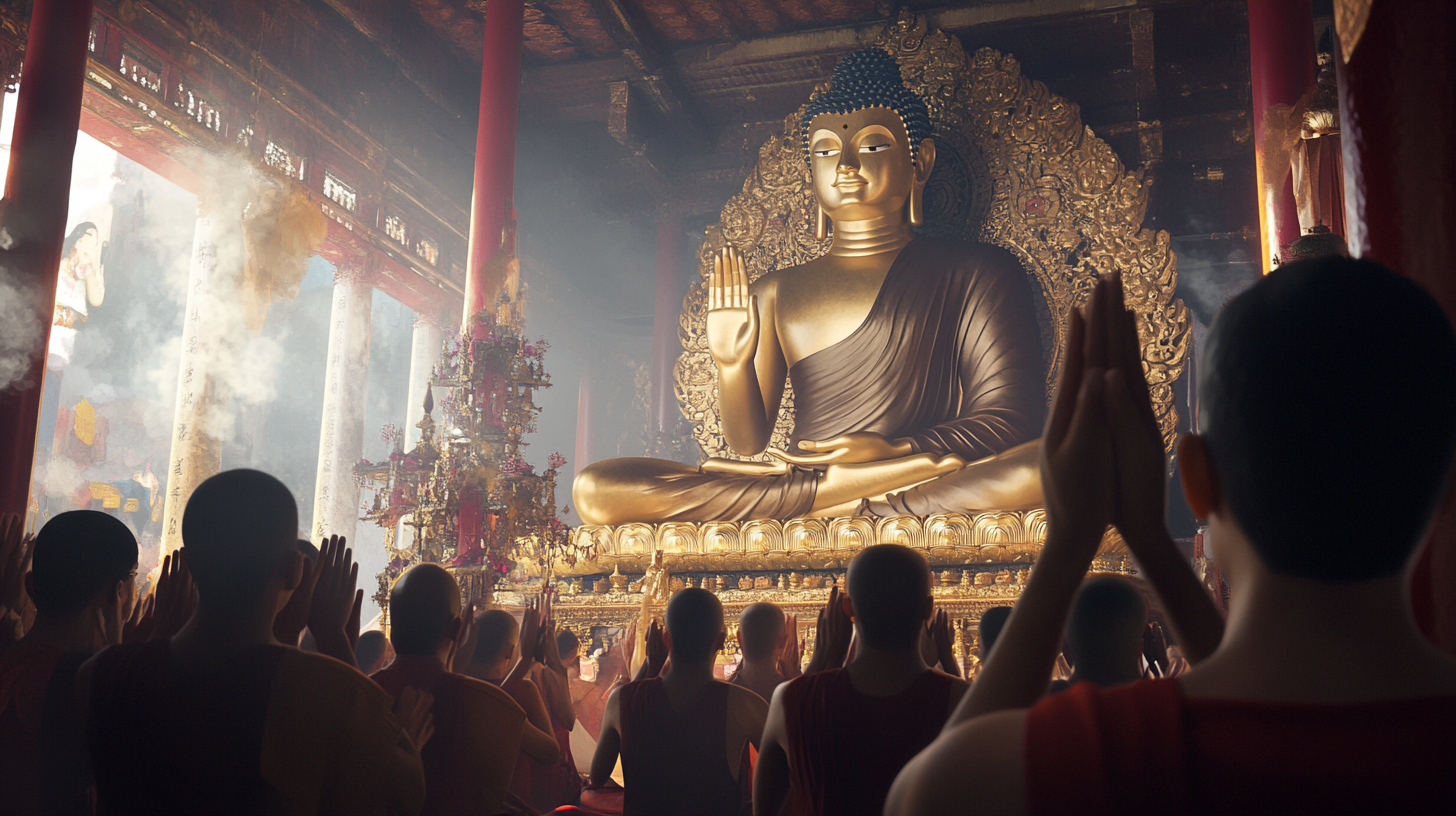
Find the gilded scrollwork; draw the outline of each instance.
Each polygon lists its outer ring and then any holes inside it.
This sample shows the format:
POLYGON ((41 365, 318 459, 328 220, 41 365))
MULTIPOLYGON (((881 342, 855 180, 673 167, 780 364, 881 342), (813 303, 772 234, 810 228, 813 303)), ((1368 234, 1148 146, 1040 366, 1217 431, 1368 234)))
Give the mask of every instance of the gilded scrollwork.
MULTIPOLYGON (((1128 302, 1137 314, 1143 361, 1165 442, 1171 448, 1177 421, 1172 385, 1183 369, 1188 343, 1188 310, 1175 296, 1176 264, 1167 233, 1142 228, 1148 197, 1147 181, 1142 170, 1127 170, 1109 146, 1081 122, 1078 106, 1050 92, 1043 83, 1025 78, 1016 59, 986 47, 969 56, 956 38, 928 28, 924 17, 906 12, 875 42, 899 59, 904 79, 929 105, 937 148, 937 166, 927 187, 925 232, 987 242, 1011 250, 1040 286, 1049 393, 1061 362, 1066 316, 1086 299, 1098 273, 1122 271, 1128 302)), ((706 282, 715 251, 732 244, 745 256, 752 278, 815 258, 827 250, 828 241, 815 239, 816 204, 798 135, 799 111, 785 118, 783 132, 760 147, 759 160, 740 191, 726 204, 698 251, 699 275, 685 299, 679 327, 685 350, 676 367, 676 394, 705 456, 736 458, 724 440, 718 412, 716 372, 705 342, 706 282)), ((789 388, 770 444, 785 448, 793 420, 793 394, 789 388)))

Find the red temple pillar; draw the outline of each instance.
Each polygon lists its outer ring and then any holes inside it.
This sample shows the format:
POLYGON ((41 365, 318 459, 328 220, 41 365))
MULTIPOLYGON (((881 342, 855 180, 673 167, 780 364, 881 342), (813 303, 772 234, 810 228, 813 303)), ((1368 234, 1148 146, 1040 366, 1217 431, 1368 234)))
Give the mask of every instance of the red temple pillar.
MULTIPOLYGON (((472 318, 478 311, 492 305, 504 280, 504 265, 492 263, 502 247, 503 229, 511 217, 514 177, 524 15, 524 0, 487 0, 479 112, 468 251, 462 336, 472 335, 472 318)), ((483 511, 484 496, 474 493, 462 497, 457 522, 457 556, 465 557, 479 550, 481 537, 489 533, 491 526, 483 511)))
POLYGON ((1273 257, 1301 236, 1296 204, 1289 178, 1288 156, 1278 159, 1284 150, 1266 150, 1266 126, 1271 108, 1282 105, 1293 108, 1306 91, 1314 87, 1316 62, 1312 9, 1309 0, 1248 0, 1253 116, 1264 271, 1269 272, 1273 257))
POLYGON ((654 317, 651 380, 651 434, 660 435, 675 427, 678 412, 673 384, 673 371, 680 347, 678 335, 678 319, 682 303, 680 288, 682 253, 682 226, 680 217, 671 214, 658 223, 657 234, 654 317))
POLYGON ((57 276, 68 210, 72 164, 79 123, 94 0, 34 0, 17 103, 9 169, 5 189, 4 226, 14 243, 0 258, 20 299, 29 301, 31 324, 5 326, 4 331, 31 335, 28 368, 0 396, 0 511, 26 512, 46 358, 57 284, 57 276))
MULTIPOLYGON (((1456 170, 1450 147, 1456 143, 1456 119, 1449 101, 1456 93, 1456 53, 1450 46, 1456 36, 1456 5, 1444 0, 1371 3, 1362 34, 1357 26, 1341 27, 1342 35, 1351 34, 1335 51, 1348 59, 1338 67, 1348 242, 1351 254, 1375 259, 1418 281, 1435 297, 1456 324, 1456 170)), ((1418 622, 1431 639, 1449 653, 1456 654, 1456 485, 1452 483, 1413 579, 1412 594, 1418 622)))
POLYGON ((465 292, 464 327, 468 330, 471 317, 497 297, 503 278, 503 270, 490 266, 501 246, 503 229, 508 220, 513 193, 523 30, 524 0, 487 0, 483 59, 465 292))

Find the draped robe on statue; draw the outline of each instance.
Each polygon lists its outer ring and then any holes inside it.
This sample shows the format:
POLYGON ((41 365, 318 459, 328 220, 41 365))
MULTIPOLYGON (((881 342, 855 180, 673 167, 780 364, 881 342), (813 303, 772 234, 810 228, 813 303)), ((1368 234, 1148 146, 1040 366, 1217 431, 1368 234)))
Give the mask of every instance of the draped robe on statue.
MULTIPOLYGON (((889 270, 868 317, 848 338, 795 362, 788 372, 795 399, 795 424, 790 446, 795 451, 800 440, 822 441, 855 431, 872 431, 890 438, 910 438, 917 453, 956 454, 971 463, 1039 437, 1046 409, 1045 365, 1029 278, 1012 255, 999 247, 937 238, 918 238, 902 249, 889 270)), ((709 473, 678 463, 640 458, 621 458, 594 463, 581 476, 612 489, 588 499, 578 487, 577 506, 610 505, 611 491, 631 492, 633 506, 649 509, 644 518, 611 521, 684 521, 786 519, 808 514, 814 502, 817 472, 797 466, 784 474, 756 475, 709 473)), ((978 492, 966 482, 977 474, 963 469, 872 505, 893 512, 925 514, 990 508, 964 504, 978 492)))

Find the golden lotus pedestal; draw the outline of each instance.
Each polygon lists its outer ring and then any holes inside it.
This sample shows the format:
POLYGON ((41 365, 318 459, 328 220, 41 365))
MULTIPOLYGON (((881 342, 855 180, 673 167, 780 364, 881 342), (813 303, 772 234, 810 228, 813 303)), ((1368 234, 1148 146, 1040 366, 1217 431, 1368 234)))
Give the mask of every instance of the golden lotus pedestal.
MULTIPOLYGON (((952 616, 958 658, 974 666, 978 652, 977 624, 987 608, 1014 604, 1046 537, 1046 518, 1043 510, 969 514, 748 521, 581 526, 571 531, 576 551, 587 554, 573 565, 554 568, 558 597, 555 607, 558 624, 575 632, 584 644, 608 645, 646 615, 660 619, 666 596, 691 585, 716 592, 729 618, 729 641, 724 654, 736 652, 736 616, 749 604, 768 600, 799 616, 800 640, 813 644, 816 615, 833 583, 842 584, 845 569, 859 549, 878 543, 897 543, 923 552, 931 567, 936 602, 952 616)), ((1110 532, 1092 569, 1101 572, 1130 572, 1130 559, 1119 538, 1110 532)), ((496 601, 509 606, 519 602, 514 593, 499 593, 496 601)))

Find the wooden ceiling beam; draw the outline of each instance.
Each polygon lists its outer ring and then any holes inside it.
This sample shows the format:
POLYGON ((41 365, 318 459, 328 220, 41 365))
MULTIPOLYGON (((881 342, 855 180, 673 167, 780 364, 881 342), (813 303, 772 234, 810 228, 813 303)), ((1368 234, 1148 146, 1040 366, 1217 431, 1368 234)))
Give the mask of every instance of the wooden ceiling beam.
POLYGON ((652 103, 675 131, 696 141, 703 141, 707 136, 703 121, 696 113, 667 52, 657 40, 649 25, 620 0, 589 0, 589 4, 625 57, 633 81, 643 87, 652 103))

